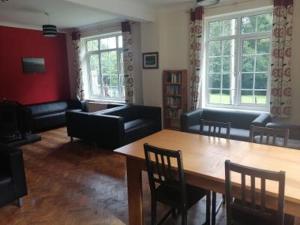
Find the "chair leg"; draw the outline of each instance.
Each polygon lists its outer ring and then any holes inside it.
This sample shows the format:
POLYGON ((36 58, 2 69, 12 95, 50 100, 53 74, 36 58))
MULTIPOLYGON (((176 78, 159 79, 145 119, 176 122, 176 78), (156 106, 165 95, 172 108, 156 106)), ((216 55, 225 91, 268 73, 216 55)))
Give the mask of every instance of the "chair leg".
POLYGON ((151 225, 156 225, 156 220, 157 218, 156 219, 157 214, 156 216, 157 212, 157 203, 155 198, 152 198, 151 201, 151 225))
POLYGON ((181 214, 182 218, 182 225, 187 225, 187 210, 185 209, 183 209, 181 214))
POLYGON ((206 223, 205 221, 204 225, 210 225, 211 215, 211 192, 209 192, 206 196, 206 223))
POLYGON ((212 220, 211 225, 215 225, 216 223, 216 192, 212 192, 212 220))

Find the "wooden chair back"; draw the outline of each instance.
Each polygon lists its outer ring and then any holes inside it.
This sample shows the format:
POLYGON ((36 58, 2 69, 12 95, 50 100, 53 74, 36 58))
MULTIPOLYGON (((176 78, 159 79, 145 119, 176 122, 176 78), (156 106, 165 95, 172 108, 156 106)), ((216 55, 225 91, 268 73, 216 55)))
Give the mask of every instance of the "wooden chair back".
POLYGON ((262 144, 273 145, 278 145, 287 146, 288 141, 289 137, 289 129, 287 128, 271 128, 265 127, 251 126, 250 137, 250 141, 253 142, 262 144), (283 139, 282 144, 281 144, 277 141, 281 138, 283 139))
POLYGON ((245 212, 255 217, 257 216, 261 218, 277 221, 275 225, 284 225, 284 204, 285 182, 285 172, 282 171, 278 172, 269 171, 243 166, 238 164, 232 163, 228 160, 226 160, 225 165, 225 185, 226 199, 227 221, 227 225, 233 224, 232 211, 237 209, 241 211, 245 212), (278 182, 278 187, 277 210, 270 210, 266 208, 266 181, 268 180, 278 182), (233 185, 231 177, 231 172, 237 173, 241 175, 241 184, 235 186, 240 192, 240 198, 237 204, 232 195, 232 189, 233 185), (250 177, 250 188, 246 183, 246 176, 250 177), (260 187, 258 191, 256 181, 260 179, 260 187))
POLYGON ((182 154, 180 150, 175 151, 171 150, 164 149, 153 146, 146 143, 144 146, 145 158, 151 192, 154 193, 156 189, 159 185, 169 185, 173 187, 175 186, 178 187, 181 193, 181 198, 183 202, 186 202, 186 185, 183 166, 182 158, 182 154), (172 168, 172 160, 176 162, 177 169, 172 168))
POLYGON ((207 120, 201 120, 200 131, 200 133, 204 133, 210 136, 227 138, 228 140, 230 137, 230 133, 231 123, 229 122, 210 121, 207 120), (203 131, 206 126, 208 130, 203 131), (225 133, 221 131, 225 129, 225 133))

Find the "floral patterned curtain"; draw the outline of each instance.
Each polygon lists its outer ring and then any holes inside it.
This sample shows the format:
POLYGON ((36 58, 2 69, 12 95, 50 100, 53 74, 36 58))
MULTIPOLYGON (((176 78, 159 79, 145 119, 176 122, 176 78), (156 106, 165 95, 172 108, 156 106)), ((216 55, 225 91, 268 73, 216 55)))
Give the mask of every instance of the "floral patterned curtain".
POLYGON ((274 0, 273 23, 272 58, 272 64, 271 93, 271 112, 274 117, 287 118, 291 115, 291 94, 292 90, 291 85, 292 85, 291 74, 291 54, 292 42, 293 20, 293 0, 274 0))
POLYGON ((134 102, 134 73, 133 75, 134 70, 133 51, 133 41, 131 31, 131 27, 130 22, 127 21, 122 23, 122 27, 123 45, 123 53, 124 73, 124 77, 125 95, 125 99, 126 103, 131 104, 135 103, 134 102))
POLYGON ((83 83, 82 70, 80 60, 80 53, 81 43, 80 38, 81 36, 79 31, 73 31, 72 34, 72 40, 74 55, 73 62, 73 66, 74 76, 76 84, 75 85, 76 97, 80 100, 84 100, 84 94, 83 83))
POLYGON ((201 56, 202 40, 203 26, 202 22, 203 12, 203 7, 197 7, 196 9, 192 10, 191 9, 190 28, 190 67, 191 75, 190 79, 191 85, 191 109, 192 111, 196 109, 197 109, 200 104, 199 97, 200 93, 201 81, 201 56))

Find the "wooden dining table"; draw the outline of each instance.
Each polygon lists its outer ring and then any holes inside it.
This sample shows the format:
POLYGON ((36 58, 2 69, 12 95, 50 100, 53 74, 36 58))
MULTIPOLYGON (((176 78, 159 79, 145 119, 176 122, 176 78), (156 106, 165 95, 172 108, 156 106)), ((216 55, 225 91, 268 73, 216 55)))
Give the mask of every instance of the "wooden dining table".
MULTIPOLYGON (((225 169, 224 162, 227 160, 247 166, 274 171, 286 171, 285 198, 285 213, 300 217, 300 151, 286 148, 245 142, 212 137, 170 130, 163 130, 115 150, 116 153, 126 156, 127 170, 128 199, 129 217, 129 225, 140 225, 144 224, 143 216, 142 197, 142 171, 146 170, 144 152, 144 143, 167 149, 176 150, 181 150, 182 154, 185 174, 187 182, 192 185, 214 191, 220 193, 225 193, 225 169)), ((278 193, 278 187, 273 183, 269 183, 266 187, 268 197, 267 204, 270 208, 275 207, 276 194, 278 193)))

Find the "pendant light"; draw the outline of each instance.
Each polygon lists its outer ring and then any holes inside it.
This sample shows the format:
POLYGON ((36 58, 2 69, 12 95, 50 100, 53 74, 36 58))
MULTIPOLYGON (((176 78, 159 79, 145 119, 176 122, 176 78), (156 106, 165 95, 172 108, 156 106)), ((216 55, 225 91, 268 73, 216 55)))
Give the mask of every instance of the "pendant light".
POLYGON ((198 0, 196 2, 198 7, 199 6, 209 6, 217 4, 221 1, 219 0, 198 0))
POLYGON ((56 37, 57 35, 57 27, 54 25, 50 24, 50 18, 49 13, 45 12, 44 14, 48 17, 48 24, 46 24, 42 26, 43 30, 43 36, 48 37, 56 37))

